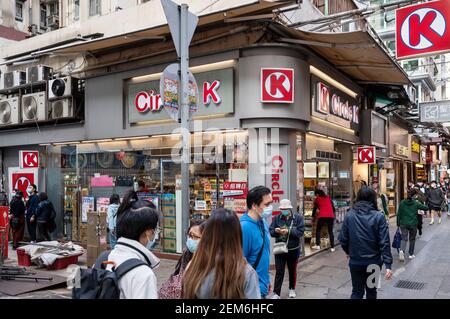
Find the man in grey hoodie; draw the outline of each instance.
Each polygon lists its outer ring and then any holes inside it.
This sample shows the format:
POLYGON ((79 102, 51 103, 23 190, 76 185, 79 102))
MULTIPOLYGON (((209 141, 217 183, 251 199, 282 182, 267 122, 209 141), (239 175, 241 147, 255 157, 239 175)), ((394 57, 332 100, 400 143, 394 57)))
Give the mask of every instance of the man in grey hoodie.
POLYGON ((430 225, 434 224, 434 216, 436 212, 439 218, 438 223, 439 225, 441 222, 441 216, 442 206, 445 200, 445 197, 443 192, 437 185, 436 181, 432 181, 431 186, 429 190, 426 195, 427 195, 427 205, 429 208, 431 212, 431 218, 430 225))

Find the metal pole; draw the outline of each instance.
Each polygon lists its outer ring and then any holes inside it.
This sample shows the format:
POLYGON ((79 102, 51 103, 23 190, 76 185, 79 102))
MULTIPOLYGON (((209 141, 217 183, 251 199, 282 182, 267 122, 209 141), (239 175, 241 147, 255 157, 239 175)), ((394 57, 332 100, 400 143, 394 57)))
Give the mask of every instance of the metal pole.
MULTIPOLYGON (((189 179, 189 166, 191 154, 190 143, 189 119, 190 113, 188 100, 189 62, 188 24, 188 4, 181 4, 180 9, 180 68, 181 72, 180 81, 180 98, 182 138, 182 160, 181 164, 182 182, 182 234, 186 234, 189 228, 190 212, 189 179)), ((182 236, 182 246, 184 247, 186 243, 186 236, 182 236)))

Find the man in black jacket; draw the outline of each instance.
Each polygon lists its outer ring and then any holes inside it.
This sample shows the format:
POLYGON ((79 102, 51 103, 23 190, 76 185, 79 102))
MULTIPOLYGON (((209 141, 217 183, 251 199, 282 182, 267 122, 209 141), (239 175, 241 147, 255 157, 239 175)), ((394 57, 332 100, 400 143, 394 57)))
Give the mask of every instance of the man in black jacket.
POLYGON ((26 211, 26 221, 28 232, 30 236, 30 240, 33 244, 36 240, 36 221, 32 222, 31 221, 32 216, 34 215, 38 206, 39 202, 39 198, 37 192, 37 187, 35 184, 31 184, 27 190, 29 196, 28 199, 26 206, 27 210, 26 211))
POLYGON ((13 250, 17 249, 19 241, 23 241, 25 225, 25 205, 23 199, 23 194, 21 191, 17 190, 14 196, 11 201, 10 206, 10 222, 12 230, 13 242, 13 250))
POLYGON ((377 299, 377 283, 367 283, 368 279, 371 274, 370 269, 381 269, 383 263, 386 267, 386 280, 392 278, 392 272, 391 268, 393 260, 390 245, 389 228, 383 213, 378 210, 377 205, 377 196, 374 190, 368 187, 362 187, 358 193, 357 199, 355 204, 350 211, 346 214, 339 237, 340 244, 348 256, 353 288, 351 299, 363 299, 365 291, 367 299, 377 299))

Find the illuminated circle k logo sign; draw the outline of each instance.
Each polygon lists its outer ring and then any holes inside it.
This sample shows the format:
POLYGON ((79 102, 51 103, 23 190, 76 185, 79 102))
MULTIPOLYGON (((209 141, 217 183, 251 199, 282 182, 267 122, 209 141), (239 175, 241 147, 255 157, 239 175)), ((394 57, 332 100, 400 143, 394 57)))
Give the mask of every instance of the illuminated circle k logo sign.
POLYGON ((446 22, 444 17, 438 10, 427 8, 422 8, 410 14, 406 20, 403 23, 401 30, 401 37, 403 42, 409 47, 413 49, 426 49, 433 46, 434 42, 439 41, 442 36, 444 35, 446 22))
POLYGON ((267 68, 263 68, 261 71, 261 102, 266 103, 294 103, 294 98, 293 96, 294 92, 294 69, 267 68))
POLYGON ((446 51, 450 51, 450 30, 449 26, 450 18, 450 10, 449 2, 445 1, 433 1, 401 8, 396 11, 396 53, 398 59, 424 55, 430 55, 446 51))

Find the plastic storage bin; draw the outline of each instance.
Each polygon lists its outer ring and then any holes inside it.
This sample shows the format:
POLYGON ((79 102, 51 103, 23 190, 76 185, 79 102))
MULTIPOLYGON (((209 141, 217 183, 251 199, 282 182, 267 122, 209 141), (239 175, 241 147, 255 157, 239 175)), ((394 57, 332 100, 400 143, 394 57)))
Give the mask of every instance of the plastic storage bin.
POLYGON ((78 262, 78 257, 82 255, 83 254, 76 254, 78 255, 73 255, 62 258, 56 259, 56 261, 51 265, 46 268, 49 270, 56 270, 63 269, 72 264, 77 264, 78 262))
POLYGON ((19 248, 15 251, 17 252, 18 261, 18 265, 21 266, 27 266, 25 267, 31 266, 31 256, 26 253, 25 250, 19 248))

